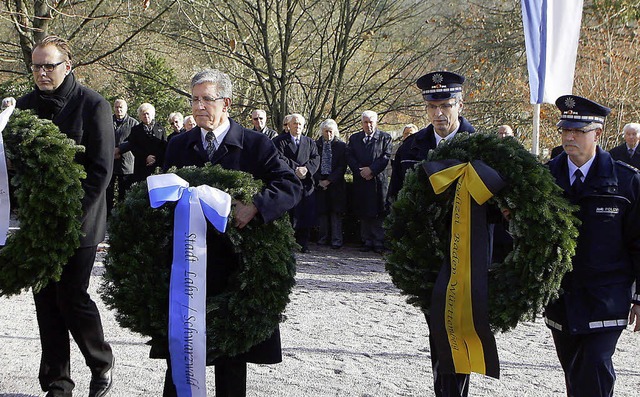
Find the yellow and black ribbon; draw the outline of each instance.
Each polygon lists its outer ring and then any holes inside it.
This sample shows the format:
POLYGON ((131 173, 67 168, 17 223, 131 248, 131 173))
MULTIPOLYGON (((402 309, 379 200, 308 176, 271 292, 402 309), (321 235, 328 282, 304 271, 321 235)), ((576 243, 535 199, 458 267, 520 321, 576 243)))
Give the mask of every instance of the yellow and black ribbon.
POLYGON ((486 208, 485 202, 504 187, 506 183, 497 172, 480 160, 464 163, 457 160, 442 160, 444 161, 427 162, 423 165, 435 193, 440 194, 457 181, 453 203, 451 230, 450 255, 445 261, 434 286, 431 307, 430 333, 435 342, 440 364, 439 372, 467 374, 474 372, 499 378, 499 363, 495 341, 488 319, 488 267, 490 263, 491 235, 488 230, 486 208))

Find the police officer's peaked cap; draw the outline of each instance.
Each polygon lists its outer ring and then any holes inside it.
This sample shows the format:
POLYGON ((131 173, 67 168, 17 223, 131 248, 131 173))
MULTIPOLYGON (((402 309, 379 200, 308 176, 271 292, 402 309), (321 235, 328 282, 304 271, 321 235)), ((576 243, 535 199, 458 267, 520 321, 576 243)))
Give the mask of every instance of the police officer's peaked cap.
POLYGON ((417 80, 417 86, 422 90, 422 94, 425 101, 449 99, 459 92, 462 92, 462 85, 466 79, 462 76, 453 72, 441 71, 437 71, 426 74, 417 80))
POLYGON ((555 103, 558 108, 562 113, 556 126, 563 128, 581 128, 587 125, 595 122, 604 124, 605 118, 612 111, 607 107, 582 97, 573 95, 565 95, 559 97, 555 103))

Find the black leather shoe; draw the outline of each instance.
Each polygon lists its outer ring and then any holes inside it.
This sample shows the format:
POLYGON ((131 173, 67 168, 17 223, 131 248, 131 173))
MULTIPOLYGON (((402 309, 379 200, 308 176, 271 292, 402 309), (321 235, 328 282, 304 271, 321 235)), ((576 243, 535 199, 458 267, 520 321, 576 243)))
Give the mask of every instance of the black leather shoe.
POLYGON ((360 248, 360 252, 368 252, 372 250, 372 247, 367 245, 365 245, 360 248))
POLYGON ((89 397, 102 397, 107 395, 111 388, 113 384, 113 371, 115 363, 115 359, 112 364, 111 368, 101 375, 92 375, 89 388, 89 397))

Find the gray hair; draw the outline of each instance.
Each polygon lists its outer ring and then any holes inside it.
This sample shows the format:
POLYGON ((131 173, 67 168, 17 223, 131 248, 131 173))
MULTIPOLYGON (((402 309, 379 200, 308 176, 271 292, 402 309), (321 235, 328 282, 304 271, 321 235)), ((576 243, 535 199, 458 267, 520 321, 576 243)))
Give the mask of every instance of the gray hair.
POLYGON ((640 133, 640 124, 638 123, 627 123, 623 128, 623 132, 625 132, 627 130, 631 130, 636 132, 636 134, 640 133))
POLYGON ((367 110, 362 113, 362 115, 361 119, 363 119, 366 117, 370 119, 375 119, 376 122, 378 119, 378 115, 375 111, 367 110))
POLYGON ((173 112, 169 114, 168 118, 168 122, 171 123, 172 119, 175 117, 177 117, 180 121, 184 121, 184 119, 183 115, 179 112, 173 112))
POLYGON ((233 92, 232 83, 228 75, 215 69, 206 69, 195 74, 191 80, 191 90, 197 85, 205 83, 210 83, 214 85, 216 90, 216 94, 220 97, 231 99, 233 92))
POLYGON ((329 128, 333 130, 336 134, 340 132, 339 131, 338 126, 336 121, 332 119, 326 119, 321 123, 319 127, 321 132, 326 128, 329 128))
POLYGON ((141 117, 141 115, 145 110, 149 110, 153 115, 152 119, 156 119, 155 118, 156 111, 155 108, 152 104, 148 103, 143 103, 138 107, 137 112, 138 117, 141 117))
POLYGON ((294 113, 288 116, 289 118, 287 122, 287 123, 291 122, 294 118, 296 118, 302 122, 302 124, 306 125, 306 120, 302 115, 297 113, 294 113))

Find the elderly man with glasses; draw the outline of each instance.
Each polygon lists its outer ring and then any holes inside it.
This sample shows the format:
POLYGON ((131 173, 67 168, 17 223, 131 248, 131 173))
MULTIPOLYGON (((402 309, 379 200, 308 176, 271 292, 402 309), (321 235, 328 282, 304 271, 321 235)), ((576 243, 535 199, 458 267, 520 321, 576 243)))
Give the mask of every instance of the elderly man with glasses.
POLYGON ((620 161, 616 161, 597 144, 610 109, 588 99, 572 95, 566 95, 556 99, 556 104, 562 113, 558 125, 564 151, 548 163, 549 169, 567 198, 579 208, 576 215, 581 221, 572 270, 564 276, 558 298, 549 304, 545 311, 545 321, 552 333, 558 357, 565 374, 567 394, 573 396, 613 396, 615 376, 612 360, 618 339, 627 325, 635 323, 634 331, 640 331, 640 186, 640 176, 636 169, 620 161), (637 289, 631 291, 635 280, 637 289))
POLYGON ((405 175, 407 170, 412 168, 418 163, 426 159, 429 151, 437 147, 441 142, 445 142, 451 139, 459 132, 473 133, 476 129, 460 114, 463 108, 463 97, 462 88, 465 78, 457 73, 442 71, 436 71, 420 77, 417 82, 417 86, 422 92, 423 98, 426 102, 427 117, 431 123, 425 128, 406 138, 396 152, 393 163, 392 172, 388 195, 390 202, 394 200, 403 185, 405 175))
MULTIPOLYGON (((225 169, 244 171, 264 182, 264 188, 254 196, 252 203, 235 202, 234 223, 236 227, 243 228, 254 218, 259 222, 271 222, 283 215, 298 203, 302 195, 302 184, 294 172, 282 159, 272 141, 264 134, 244 128, 229 117, 232 101, 232 83, 228 75, 216 70, 209 69, 198 73, 191 79, 192 101, 192 111, 198 126, 172 139, 167 146, 164 168, 194 166, 202 167, 206 164, 219 165, 225 169)), ((272 364, 282 362, 282 355, 279 329, 277 325, 271 335, 264 341, 253 346, 246 352, 236 356, 223 356, 206 363, 215 366, 216 397, 240 397, 246 395, 247 363, 272 364)), ((207 295, 214 296, 227 288, 226 281, 230 273, 239 267, 240 258, 230 244, 211 241, 207 247, 217 247, 215 253, 207 256, 207 280, 219 280, 207 287, 207 295)), ((171 368, 167 369, 163 397, 176 397, 177 393, 171 368)))

